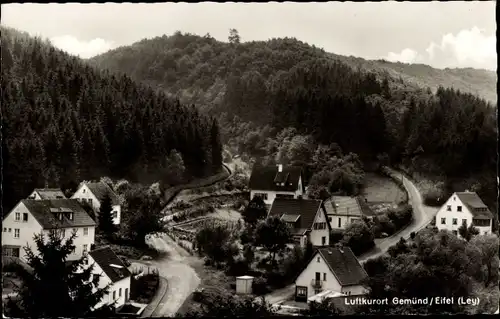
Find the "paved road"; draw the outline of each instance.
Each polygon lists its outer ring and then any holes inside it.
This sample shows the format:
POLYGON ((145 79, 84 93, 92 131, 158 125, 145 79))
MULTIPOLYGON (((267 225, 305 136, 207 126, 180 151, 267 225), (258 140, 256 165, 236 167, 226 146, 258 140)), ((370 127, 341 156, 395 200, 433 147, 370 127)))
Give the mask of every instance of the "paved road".
MULTIPOLYGON (((417 232, 429 224, 437 212, 437 208, 430 207, 423 204, 422 196, 413 182, 398 172, 390 169, 392 175, 396 178, 400 179, 403 178, 403 184, 407 191, 409 196, 409 203, 413 208, 413 220, 406 228, 395 234, 387 238, 375 240, 376 246, 370 251, 359 257, 360 262, 363 263, 370 259, 375 258, 385 253, 389 248, 397 243, 400 239, 402 237, 406 239, 410 237, 411 232, 417 232)), ((293 284, 282 289, 277 290, 270 293, 265 296, 267 303, 276 304, 284 301, 291 297, 295 292, 295 285, 293 284)))
POLYGON ((161 234, 157 236, 151 235, 146 238, 146 243, 160 251, 168 253, 167 257, 159 260, 133 262, 133 265, 139 265, 145 267, 149 267, 158 269, 160 276, 166 279, 167 283, 167 287, 166 292, 159 291, 160 299, 153 304, 159 304, 155 309, 151 309, 147 315, 154 317, 173 317, 181 306, 191 293, 193 293, 200 283, 200 280, 193 268, 189 265, 193 257, 175 242, 167 234, 161 234))

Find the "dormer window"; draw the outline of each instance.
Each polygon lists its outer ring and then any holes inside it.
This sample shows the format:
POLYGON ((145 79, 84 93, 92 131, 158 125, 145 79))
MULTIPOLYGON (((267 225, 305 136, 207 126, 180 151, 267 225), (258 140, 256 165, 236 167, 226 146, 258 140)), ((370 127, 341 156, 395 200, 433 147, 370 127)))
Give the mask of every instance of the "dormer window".
POLYGON ((58 219, 62 221, 63 217, 63 214, 61 213, 58 214, 58 219))
POLYGON ((70 212, 68 214, 67 212, 67 217, 69 220, 73 220, 73 214, 74 213, 70 212))

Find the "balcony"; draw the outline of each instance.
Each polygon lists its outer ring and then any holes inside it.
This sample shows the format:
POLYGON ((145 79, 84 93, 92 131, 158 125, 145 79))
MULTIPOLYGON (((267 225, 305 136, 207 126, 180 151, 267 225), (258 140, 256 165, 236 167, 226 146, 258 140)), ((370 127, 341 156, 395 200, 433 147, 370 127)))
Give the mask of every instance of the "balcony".
POLYGON ((314 288, 322 288, 322 281, 320 280, 313 279, 311 282, 311 286, 314 288))

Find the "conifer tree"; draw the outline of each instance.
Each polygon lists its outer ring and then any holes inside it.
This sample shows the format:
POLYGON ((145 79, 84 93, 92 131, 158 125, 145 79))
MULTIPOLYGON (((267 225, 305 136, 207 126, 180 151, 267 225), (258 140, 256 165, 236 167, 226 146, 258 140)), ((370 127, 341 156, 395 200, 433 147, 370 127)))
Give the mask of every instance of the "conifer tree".
POLYGON ((48 239, 46 242, 42 233, 34 236, 37 254, 32 247, 25 247, 27 255, 27 261, 28 267, 19 267, 19 274, 23 284, 16 288, 19 298, 12 298, 7 302, 6 311, 10 316, 17 317, 39 318, 72 317, 82 317, 111 314, 112 305, 93 311, 93 307, 97 305, 108 292, 109 287, 98 288, 100 277, 91 275, 94 265, 86 265, 85 257, 70 263, 66 262, 68 258, 75 249, 74 240, 77 233, 73 233, 66 241, 59 235, 58 230, 54 230, 49 233, 48 239))
POLYGON ((113 211, 112 205, 112 201, 109 194, 105 194, 103 200, 102 198, 101 204, 98 215, 98 228, 102 233, 103 231, 106 235, 110 235, 116 230, 113 222, 112 209, 113 211))

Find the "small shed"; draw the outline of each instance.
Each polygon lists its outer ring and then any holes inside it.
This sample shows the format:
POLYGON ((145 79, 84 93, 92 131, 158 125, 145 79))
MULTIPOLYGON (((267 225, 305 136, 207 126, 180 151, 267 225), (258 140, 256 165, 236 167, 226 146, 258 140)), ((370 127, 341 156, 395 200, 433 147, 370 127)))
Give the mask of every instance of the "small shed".
POLYGON ((236 293, 239 294, 251 294, 252 292, 252 285, 254 277, 252 276, 240 276, 236 278, 236 293))

